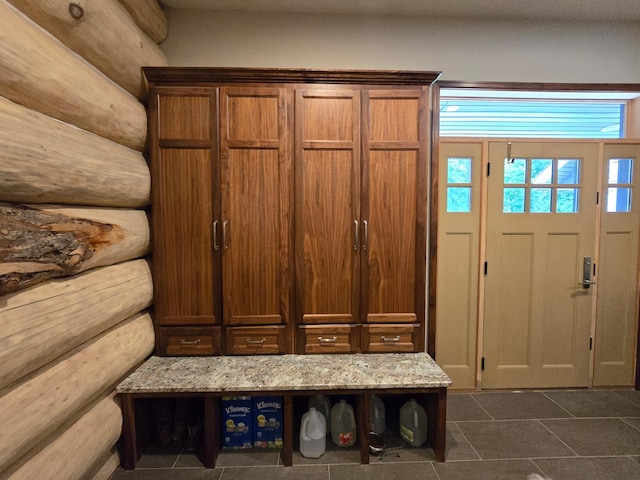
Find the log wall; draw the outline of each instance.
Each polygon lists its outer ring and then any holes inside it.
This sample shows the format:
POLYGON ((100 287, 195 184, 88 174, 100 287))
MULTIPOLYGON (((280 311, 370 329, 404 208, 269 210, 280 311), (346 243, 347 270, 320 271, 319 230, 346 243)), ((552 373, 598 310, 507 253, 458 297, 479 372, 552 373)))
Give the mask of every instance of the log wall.
POLYGON ((23 479, 108 479, 120 464, 117 441, 121 433, 122 415, 114 390, 118 382, 153 351, 154 335, 149 307, 153 304, 149 228, 150 175, 145 153, 147 120, 141 66, 166 66, 166 59, 157 46, 167 35, 167 20, 158 1, 90 0, 74 3, 51 0, 0 0, 0 167, 0 423, 0 478, 23 479))

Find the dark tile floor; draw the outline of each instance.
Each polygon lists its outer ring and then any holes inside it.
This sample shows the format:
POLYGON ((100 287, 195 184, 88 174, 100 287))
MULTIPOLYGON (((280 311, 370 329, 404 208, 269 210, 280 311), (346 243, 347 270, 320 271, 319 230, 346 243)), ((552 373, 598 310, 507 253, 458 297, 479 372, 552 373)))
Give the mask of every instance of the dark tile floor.
POLYGON ((221 452, 215 469, 204 469, 197 456, 178 451, 161 453, 149 451, 142 456, 135 471, 116 471, 111 480, 183 479, 242 480, 381 480, 385 479, 438 480, 525 480, 530 473, 538 473, 554 480, 640 480, 640 392, 630 391, 566 390, 552 391, 450 393, 448 397, 447 458, 446 463, 436 463, 431 449, 406 447, 385 453, 381 458, 371 457, 369 465, 359 465, 359 450, 331 448, 319 459, 306 459, 295 453, 293 467, 283 467, 278 451, 221 452))

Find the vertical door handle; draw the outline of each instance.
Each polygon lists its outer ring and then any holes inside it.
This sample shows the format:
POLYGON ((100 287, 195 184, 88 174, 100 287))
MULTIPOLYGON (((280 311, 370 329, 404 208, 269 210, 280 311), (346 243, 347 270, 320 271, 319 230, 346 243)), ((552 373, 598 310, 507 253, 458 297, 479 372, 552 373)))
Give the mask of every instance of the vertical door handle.
POLYGON ((592 257, 583 257, 583 279, 580 285, 585 289, 589 288, 596 283, 591 281, 592 275, 592 257))
POLYGON ((368 250, 368 239, 369 235, 368 228, 368 221, 366 220, 363 221, 364 229, 364 237, 363 250, 368 250))
POLYGON ((219 249, 219 245, 217 241, 217 232, 218 222, 216 219, 213 223, 213 245, 214 251, 218 251, 219 249))
POLYGON ((357 251, 359 246, 359 227, 358 220, 354 220, 354 240, 353 249, 357 251))
POLYGON ((223 248, 225 251, 228 250, 229 246, 227 242, 227 232, 229 227, 229 223, 228 221, 224 221, 223 224, 223 235, 222 233, 223 239, 223 248))

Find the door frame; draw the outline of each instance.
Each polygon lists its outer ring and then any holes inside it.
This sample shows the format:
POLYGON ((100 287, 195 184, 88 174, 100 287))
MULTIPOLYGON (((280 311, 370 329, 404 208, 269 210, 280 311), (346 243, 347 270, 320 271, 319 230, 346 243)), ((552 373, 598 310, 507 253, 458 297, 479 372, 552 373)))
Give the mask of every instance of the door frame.
MULTIPOLYGON (((577 84, 555 83, 517 82, 474 82, 447 80, 435 81, 431 89, 431 160, 429 170, 429 183, 430 187, 428 213, 428 242, 429 252, 428 256, 427 291, 428 300, 427 305, 427 329, 426 350, 437 362, 437 357, 435 349, 436 335, 437 288, 438 214, 438 203, 439 179, 438 171, 440 136, 439 132, 441 88, 461 88, 482 90, 541 91, 576 92, 580 91, 585 92, 591 91, 596 92, 614 91, 625 92, 640 92, 640 83, 583 83, 577 84)), ((635 377, 635 389, 640 391, 640 310, 637 314, 636 360, 635 377)), ((478 335, 482 333, 479 328, 478 335)), ((640 280, 637 287, 640 288, 640 280)), ((479 348, 478 355, 481 353, 479 348)))

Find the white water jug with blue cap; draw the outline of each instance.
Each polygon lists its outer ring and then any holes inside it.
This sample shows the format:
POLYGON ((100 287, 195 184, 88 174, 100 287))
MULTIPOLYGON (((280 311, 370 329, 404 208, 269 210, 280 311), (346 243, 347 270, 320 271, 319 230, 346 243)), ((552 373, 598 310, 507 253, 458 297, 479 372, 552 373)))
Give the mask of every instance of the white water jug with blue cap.
POLYGON ((307 458, 318 458, 325 453, 326 445, 326 423, 324 415, 312 407, 302 417, 300 432, 300 451, 301 455, 307 458))

